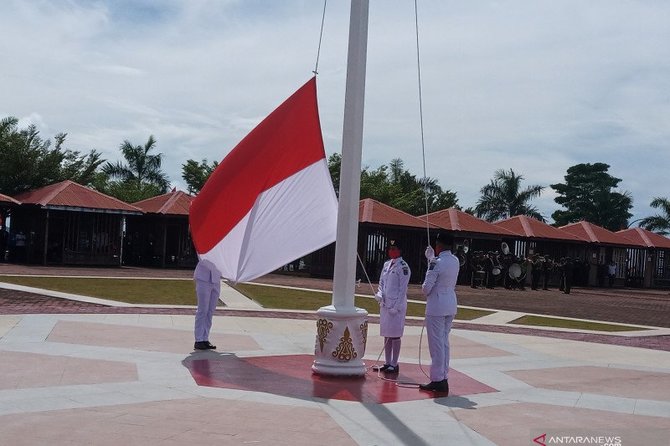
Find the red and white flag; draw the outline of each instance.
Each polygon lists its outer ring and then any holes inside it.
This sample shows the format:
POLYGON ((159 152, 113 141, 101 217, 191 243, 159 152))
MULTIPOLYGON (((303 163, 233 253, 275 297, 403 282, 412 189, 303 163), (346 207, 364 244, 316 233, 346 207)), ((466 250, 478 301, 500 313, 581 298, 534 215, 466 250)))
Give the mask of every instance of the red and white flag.
POLYGON ((191 205, 189 218, 193 242, 200 258, 209 260, 217 266, 223 277, 235 282, 252 280, 333 242, 336 236, 337 201, 327 165, 317 107, 316 79, 312 78, 253 129, 219 164, 191 205))

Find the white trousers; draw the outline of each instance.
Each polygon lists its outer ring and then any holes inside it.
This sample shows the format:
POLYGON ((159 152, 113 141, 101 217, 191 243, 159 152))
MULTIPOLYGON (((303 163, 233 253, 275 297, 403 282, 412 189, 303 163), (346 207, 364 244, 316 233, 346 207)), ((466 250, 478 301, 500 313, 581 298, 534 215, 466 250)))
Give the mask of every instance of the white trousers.
POLYGON ((429 350, 431 356, 430 381, 440 381, 448 379, 450 352, 449 335, 454 317, 454 315, 440 316, 426 316, 425 319, 429 350))
POLYGON ((195 319, 195 324, 194 333, 196 342, 209 341, 209 335, 212 324, 213 315, 217 305, 220 294, 220 282, 214 283, 196 280, 197 309, 195 319))

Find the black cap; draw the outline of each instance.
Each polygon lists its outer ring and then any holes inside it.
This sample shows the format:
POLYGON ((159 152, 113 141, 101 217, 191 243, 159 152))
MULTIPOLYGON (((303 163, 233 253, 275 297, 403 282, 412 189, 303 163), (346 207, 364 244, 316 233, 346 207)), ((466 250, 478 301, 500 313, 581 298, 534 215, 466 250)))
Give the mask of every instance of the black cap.
POLYGON ((387 249, 393 248, 402 249, 398 242, 394 239, 390 239, 387 246, 387 249))
POLYGON ((438 232, 436 239, 436 243, 439 243, 445 246, 449 246, 453 245, 453 241, 454 241, 453 235, 446 233, 441 233, 443 232, 439 233, 438 232))

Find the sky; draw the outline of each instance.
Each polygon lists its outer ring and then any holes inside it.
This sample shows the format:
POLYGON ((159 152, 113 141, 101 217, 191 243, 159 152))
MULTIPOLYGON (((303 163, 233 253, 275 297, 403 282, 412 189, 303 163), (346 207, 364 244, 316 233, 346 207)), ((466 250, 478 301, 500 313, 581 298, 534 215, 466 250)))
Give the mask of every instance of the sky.
MULTIPOLYGON (((363 154, 363 167, 376 168, 400 157, 412 174, 423 177, 418 71, 420 66, 426 175, 437 179, 442 188, 456 192, 461 208, 475 206, 481 188, 490 182, 497 169, 511 169, 524 177, 523 185, 547 186, 541 196, 532 202, 549 221, 552 212, 560 208, 549 185, 563 181, 568 168, 578 163, 609 163, 611 175, 621 179, 617 192, 629 191, 633 198, 632 220, 659 213, 648 205, 655 196, 670 197, 670 2, 663 0, 480 0, 476 1, 418 0, 419 65, 413 0, 370 0, 363 154)), ((164 157, 163 168, 176 188, 186 190, 180 169, 187 159, 220 160, 271 111, 309 79, 315 69, 324 2, 319 0, 3 0, 0 15, 0 117, 17 116, 21 127, 34 123, 45 139, 67 132, 67 148, 84 152, 96 149, 109 161, 121 160, 119 146, 126 140, 141 146, 153 134, 164 157)), ((341 151, 349 17, 349 1, 327 1, 317 80, 319 107, 327 155, 341 151)))

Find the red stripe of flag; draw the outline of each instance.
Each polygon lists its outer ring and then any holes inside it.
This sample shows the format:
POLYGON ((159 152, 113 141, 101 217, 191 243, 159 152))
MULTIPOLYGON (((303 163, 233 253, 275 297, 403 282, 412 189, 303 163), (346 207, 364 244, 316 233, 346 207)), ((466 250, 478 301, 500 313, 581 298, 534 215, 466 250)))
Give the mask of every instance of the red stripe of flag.
POLYGON ((224 238, 251 209, 260 194, 315 162, 325 158, 325 154, 317 108, 316 79, 312 78, 261 122, 228 154, 212 174, 191 205, 189 220, 194 244, 198 253, 206 253, 224 238))

